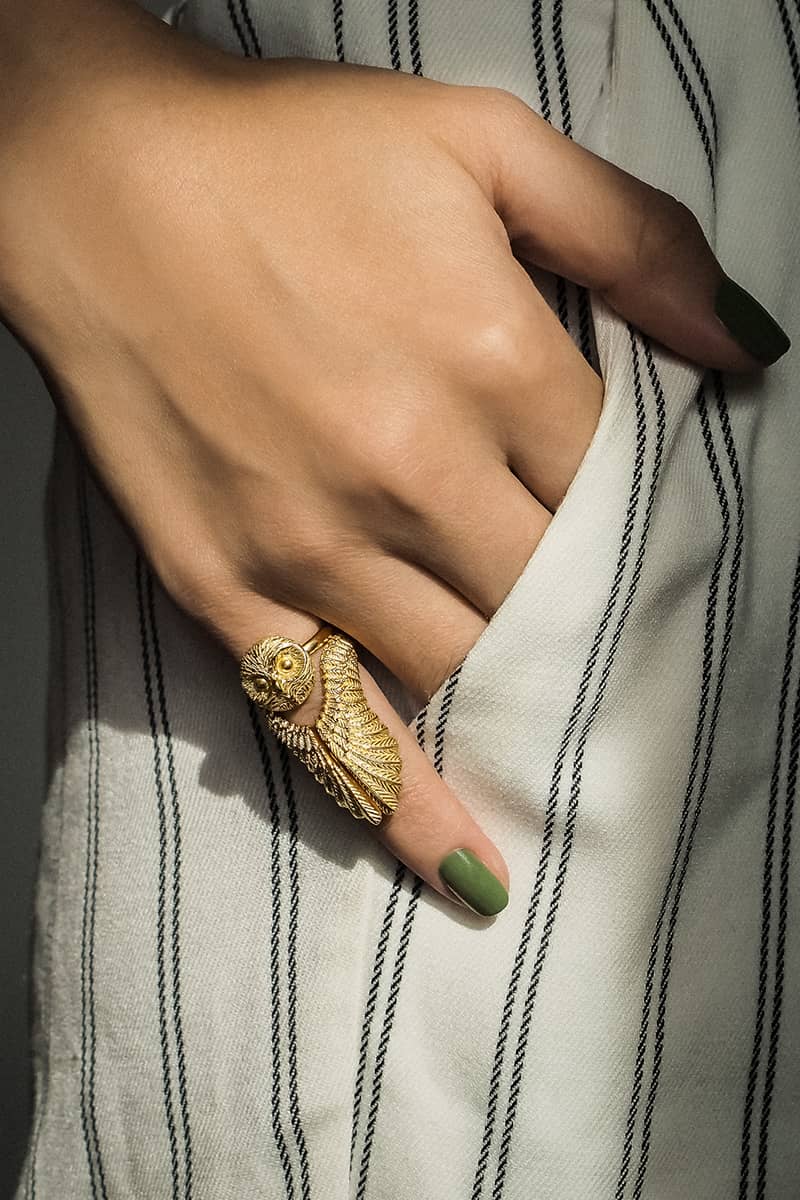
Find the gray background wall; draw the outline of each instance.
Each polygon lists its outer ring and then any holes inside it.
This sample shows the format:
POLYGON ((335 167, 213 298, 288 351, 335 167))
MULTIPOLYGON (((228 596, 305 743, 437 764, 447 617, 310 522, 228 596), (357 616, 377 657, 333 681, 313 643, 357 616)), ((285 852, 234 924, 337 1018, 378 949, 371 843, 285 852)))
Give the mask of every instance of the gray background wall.
MULTIPOLYGON (((13 337, 0 325, 0 612, 0 831, 0 1017, 3 1021, 0 1048, 0 1199, 10 1198, 16 1182, 30 1123, 31 1089, 28 1022, 29 954, 39 818, 46 782, 45 743, 45 708, 47 649, 47 586, 44 550, 44 490, 52 438, 53 406, 35 368, 13 337)), ((139 0, 143 7, 159 13, 166 10, 169 0, 139 0)))
POLYGON ((0 998, 3 1032, 0 1055, 0 1197, 11 1194, 22 1155, 30 1116, 30 1071, 28 1057, 28 959, 32 895, 39 817, 45 784, 45 708, 47 636, 47 601, 43 522, 43 494, 51 443, 53 416, 52 403, 32 363, 4 327, 0 326, 0 544, 3 553, 0 577, 0 613, 3 619, 0 646, 0 731, 2 774, 0 793, 0 907, 4 918, 0 930, 0 998))

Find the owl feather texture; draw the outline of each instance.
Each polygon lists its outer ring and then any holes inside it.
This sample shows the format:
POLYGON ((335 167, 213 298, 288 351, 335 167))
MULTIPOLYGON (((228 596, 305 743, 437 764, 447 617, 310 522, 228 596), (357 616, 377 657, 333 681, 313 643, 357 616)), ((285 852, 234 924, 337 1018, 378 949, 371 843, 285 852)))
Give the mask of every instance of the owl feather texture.
POLYGON ((268 723, 275 735, 303 764, 340 806, 347 809, 354 817, 378 825, 385 815, 396 810, 400 791, 401 763, 397 741, 367 703, 360 678, 357 655, 350 641, 333 633, 321 644, 319 664, 323 691, 322 709, 314 724, 307 725, 289 721, 277 711, 298 706, 313 690, 314 677, 309 654, 297 643, 284 638, 270 638, 254 647, 242 661, 242 683, 250 697, 266 711, 268 723))

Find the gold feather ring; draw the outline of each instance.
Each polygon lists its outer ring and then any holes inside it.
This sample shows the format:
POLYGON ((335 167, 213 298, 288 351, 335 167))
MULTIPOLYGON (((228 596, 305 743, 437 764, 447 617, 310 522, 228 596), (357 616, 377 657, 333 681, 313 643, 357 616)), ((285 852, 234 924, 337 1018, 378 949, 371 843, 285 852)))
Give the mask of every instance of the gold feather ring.
POLYGON ((376 825, 397 808, 401 782, 401 762, 397 740, 368 705, 361 682, 356 652, 352 642, 326 624, 304 645, 282 636, 270 636, 254 644, 240 660, 241 685, 252 701, 265 713, 267 723, 279 741, 292 751, 331 796, 354 816, 376 825), (282 714, 300 706, 311 694, 316 680, 311 656, 318 648, 323 694, 322 709, 312 725, 288 721, 282 714))

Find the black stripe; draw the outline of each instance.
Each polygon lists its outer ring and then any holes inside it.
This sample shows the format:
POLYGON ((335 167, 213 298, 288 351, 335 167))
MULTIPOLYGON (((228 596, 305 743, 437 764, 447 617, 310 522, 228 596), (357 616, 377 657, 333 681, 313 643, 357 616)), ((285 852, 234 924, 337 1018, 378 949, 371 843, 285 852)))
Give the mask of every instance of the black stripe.
MULTIPOLYGON (((542 0, 534 0, 531 14, 534 57, 537 75, 541 115, 551 124, 551 111, 546 57, 542 31, 542 0)), ((555 274, 556 292, 556 313, 563 328, 569 333, 570 329, 567 292, 567 284, 563 277, 555 274)), ((554 10, 554 25, 561 20, 560 5, 558 11, 554 10)), ((554 27, 554 38, 560 35, 560 26, 557 36, 554 27)))
POLYGON ((145 569, 141 557, 137 552, 135 562, 136 586, 145 696, 153 752, 159 838, 158 884, 156 942, 157 964, 157 997, 162 1070, 163 1095, 170 1151, 173 1200, 178 1200, 180 1188, 177 1137, 173 1103, 166 1003, 166 957, 165 952, 167 841, 166 803, 162 768, 161 751, 153 692, 151 661, 146 616, 145 587, 143 581, 145 569))
POLYGON ((593 352, 590 328, 591 314, 588 289, 580 285, 577 289, 579 316, 579 334, 581 351, 586 361, 599 373, 599 365, 596 361, 593 352))
POLYGON ((716 160, 703 114, 695 92, 692 86, 673 40, 653 0, 644 0, 645 4, 666 48, 676 74, 680 82, 696 124, 706 156, 711 181, 712 195, 716 195, 716 160))
POLYGON ((441 774, 443 767, 444 741, 447 722, 456 688, 459 679, 464 665, 462 661, 455 669, 447 680, 445 685, 434 737, 434 753, 433 764, 437 773, 441 774))
MULTIPOLYGON (((521 1091, 521 1082, 533 1010, 564 887, 573 844, 581 794, 583 761, 587 742, 603 700, 614 662, 637 591, 646 553, 650 525, 662 465, 666 407, 662 388, 653 364, 657 420, 656 441, 646 504, 633 569, 606 654, 595 695, 586 715, 576 743, 570 791, 561 852, 552 893, 527 991, 511 1079, 507 1112, 501 1138, 493 1197, 501 1195, 506 1173, 517 1108, 521 1091)), ((604 615, 594 643, 598 648, 615 607, 628 557, 640 495, 646 446, 646 414, 636 338, 633 329, 628 325, 633 362, 634 390, 637 418, 637 443, 628 508, 614 580, 604 615)), ((648 366, 652 363, 649 341, 642 338, 648 366)), ((561 749, 565 751, 569 734, 565 734, 561 749)))
POLYGON ((705 399, 704 387, 701 383, 696 399, 705 448, 723 519, 723 533, 712 570, 706 602, 700 696, 689 773, 672 864, 664 891, 652 939, 645 979, 645 985, 631 1096, 625 1130, 622 1159, 615 1195, 617 1200, 622 1200, 627 1184, 644 1072, 651 1006, 661 935, 673 884, 677 875, 684 846, 699 765, 711 684, 719 583, 729 538, 729 506, 712 438, 705 399))
POLYGON ((739 1200, 746 1200, 749 1190, 751 1129, 766 1014, 772 915, 772 896, 775 836, 782 760, 788 699, 794 660, 797 632, 798 610, 800 606, 800 557, 798 559, 791 596, 784 663, 779 696, 774 758, 770 782, 764 856, 758 991, 753 1042, 744 1106, 740 1167, 739 1200))
MULTIPOLYGON (((796 40, 785 0, 776 0, 786 45, 795 88, 795 96, 798 116, 800 120, 800 59, 798 55, 798 49, 796 40)), ((800 4, 795 0, 795 6, 800 20, 800 4)))
POLYGON ((673 0, 663 0, 664 5, 669 12, 687 50, 691 62, 695 69, 699 82, 707 103, 712 127, 714 150, 715 156, 718 148, 718 123, 715 102, 706 71, 687 28, 673 0))
POLYGON ((566 331, 570 333, 570 328, 566 280, 561 276, 556 276, 556 289, 557 315, 561 324, 566 331))
POLYGON ((278 744, 284 794, 286 801, 289 825, 289 892, 290 898, 287 943, 287 984, 288 1068, 290 1118, 300 1161, 301 1179, 301 1195, 307 1200, 310 1195, 309 1164, 307 1146, 301 1121, 298 1088, 297 1005, 297 940, 299 920, 299 867, 298 858, 299 824, 292 773, 292 765, 289 753, 283 745, 278 744))
MULTIPOLYGON (((561 112, 561 131, 572 140, 573 135, 571 105, 568 74, 563 36, 563 0, 556 0, 553 12, 553 39, 556 58, 561 112)), ((580 350, 586 361, 594 368, 590 327, 590 303, 587 289, 570 282, 565 289, 564 306, 566 310, 566 290, 574 291, 577 297, 580 350)), ((568 319, 562 319, 563 326, 569 331, 568 319)), ((561 301, 559 296, 559 315, 561 318, 561 301)))
POLYGON ((566 61, 563 37, 563 0, 554 0, 553 17, 553 40, 557 69, 560 103, 562 115, 561 130, 567 136, 572 139, 572 122, 566 61))
MULTIPOLYGON (((383 1026, 376 1055, 371 1100, 368 1114, 356 1195, 356 1200, 364 1200, 379 1108, 385 1064, 396 1011, 407 953, 419 898, 425 881, 415 874, 415 880, 407 907, 399 940, 387 1000, 383 1026)), ((391 1140, 394 1132, 390 1129, 388 1135, 391 1140)))
MULTIPOLYGON (((653 1117, 660 1079, 665 1037, 667 997, 676 929, 684 884, 709 778, 732 636, 744 539, 744 496, 737 455, 730 425, 722 376, 714 373, 718 417, 722 429, 726 455, 733 480, 736 499, 736 530, 725 607, 725 615, 716 684, 708 733, 705 758, 694 814, 688 830, 681 868, 677 881, 667 930, 655 1026, 652 1075, 644 1113, 639 1165, 633 1195, 635 1200, 641 1197, 647 1168, 653 1117)), ((730 526, 730 510, 709 428, 704 428, 704 442, 721 509, 723 527, 718 558, 720 565, 729 540, 730 526)), ((701 391, 701 422, 705 405, 704 395, 701 391)), ((716 616, 717 601, 714 597, 714 620, 716 616)), ((709 607, 711 603, 711 584, 709 590, 709 607)))
POLYGON ((248 0, 239 0, 239 3, 243 18, 249 32, 257 57, 262 59, 262 48, 251 16, 248 4, 248 0))
POLYGON ((409 38, 413 72, 416 76, 423 74, 418 25, 419 21, 418 6, 418 0, 408 0, 408 12, 409 38))
POLYGON ((107 1196, 103 1164, 97 1129, 95 1086, 96 1040, 94 964, 96 902, 98 872, 100 747, 98 713, 98 684, 94 560, 87 490, 87 469, 80 459, 77 464, 78 478, 78 506, 83 586, 87 700, 88 770, 86 863, 83 904, 81 959, 81 1121, 93 1199, 107 1196))
POLYGON ((551 117, 546 63, 542 32, 542 0, 532 0, 531 19, 531 26, 534 55, 539 91, 541 115, 550 123, 551 117))
POLYGON ((172 916, 171 927, 172 1013, 176 1051, 178 1092, 184 1148, 184 1200, 191 1200, 193 1181, 193 1155, 189 1112, 185 1046, 183 1028, 181 993, 180 926, 182 848, 180 808, 174 760, 173 742, 167 706, 163 666, 153 592, 153 577, 148 569, 146 576, 146 599, 151 639, 159 714, 166 748, 167 774, 170 795, 172 824, 172 916))
POLYGON ((88 1071, 88 1022, 87 981, 88 977, 87 960, 89 899, 91 875, 93 824, 92 792, 94 768, 94 740, 92 724, 93 698, 91 667, 91 633, 89 619, 88 583, 85 543, 85 520, 84 516, 85 494, 84 468, 78 464, 78 498, 82 568, 85 658, 86 666, 88 765, 86 854, 82 910, 80 971, 81 981, 81 1125, 93 1198, 97 1196, 92 1138, 89 1122, 87 1075, 88 1071))
POLYGON ((227 0, 227 9, 231 22, 240 44, 244 56, 250 57, 250 50, 241 25, 237 15, 233 0, 227 0))
POLYGON ((294 1176, 281 1119, 281 1051, 280 1010, 280 912, 281 890, 280 867, 280 811, 274 776, 264 735, 257 710, 252 702, 247 698, 248 710, 261 762, 269 805, 271 842, 271 872, 270 889, 272 904, 270 943, 270 990, 271 1010, 272 1084, 271 1098, 272 1131, 283 1171, 287 1198, 293 1200, 295 1195, 294 1176))
POLYGON ((389 45, 391 61, 391 65, 394 70, 401 70, 401 62, 399 46, 398 29, 398 0, 388 0, 387 16, 389 45))
POLYGON ((343 0, 333 0, 333 14, 334 34, 337 60, 341 62, 345 61, 343 33, 343 0))
MULTIPOLYGON (((556 761, 546 812, 542 843, 535 882, 503 1009, 490 1082, 484 1131, 473 1187, 473 1200, 477 1200, 483 1185, 496 1116, 498 1093, 510 1020, 521 973, 543 890, 544 881, 552 849, 553 834, 562 767, 569 742, 582 710, 601 644, 615 606, 627 557, 640 488, 644 448, 645 413, 639 381, 637 437, 642 459, 635 462, 633 485, 614 584, 586 666, 575 704, 556 761)), ((541 34, 541 5, 535 2, 532 13, 533 37, 542 113, 549 121, 550 111, 546 66, 541 34)), ((510 1122, 507 1114, 501 1158, 493 1194, 499 1194, 502 1190, 513 1122, 513 1113, 510 1122)), ((537 960, 539 969, 528 995, 532 1006, 546 952, 541 943, 537 960)), ((629 325, 635 374, 638 382, 638 358, 632 332, 629 325)), ((565 292, 559 290, 559 308, 566 305, 565 292)), ((552 919, 547 934, 548 943, 556 911, 551 904, 552 919)), ((560 24, 560 8, 554 15, 554 20, 560 24)), ((560 27, 553 38, 560 39, 560 27)), ((559 289, 564 288, 563 280, 559 280, 559 289)), ((565 315, 559 314, 566 328, 565 315)), ((661 402, 659 398, 659 417, 661 421, 661 402)), ((588 300, 584 295, 583 304, 588 306, 588 300)), ((520 1042, 516 1058, 520 1059, 520 1042)), ((615 649, 612 643, 612 662, 615 649)), ((588 315, 584 310, 584 322, 588 315)))
MULTIPOLYGON (((681 894, 696 827, 700 814, 713 752, 714 737, 731 636, 744 534, 743 493, 737 455, 729 420, 721 375, 714 375, 718 413, 737 500, 737 531, 731 566, 723 641, 704 769, 694 820, 689 830, 684 860, 670 916, 664 962, 662 967, 654 1044, 653 1070, 643 1120, 642 1141, 634 1195, 640 1197, 646 1173, 653 1115, 659 1082, 665 1032, 665 1017, 672 948, 681 894)), ((644 0, 661 36, 679 80, 705 149, 713 194, 715 190, 715 158, 700 105, 673 42, 651 0, 644 0)), ((648 1026, 652 984, 646 979, 640 1039, 624 1142, 622 1163, 617 1188, 617 1198, 624 1194, 643 1075, 642 1029, 648 1026)), ((703 427, 704 442, 723 515, 723 544, 720 549, 720 556, 724 553, 729 517, 728 502, 709 432, 703 427)), ((698 394, 701 422, 708 423, 703 389, 698 394)), ((707 82, 707 76, 695 51, 693 57, 699 76, 707 82)), ((665 891, 663 907, 665 911, 673 878, 672 870, 665 891)), ((656 960, 661 927, 657 923, 654 939, 656 960)), ((680 28, 685 29, 673 3, 671 11, 680 28)), ((695 768, 687 786, 687 803, 693 787, 695 768)), ((681 835, 675 854, 674 868, 681 852, 681 835)), ((682 39, 687 46, 692 42, 686 32, 682 39)), ((710 106, 715 120, 715 108, 712 96, 710 106)), ((716 617, 716 596, 714 597, 714 622, 716 617)), ((713 572, 709 590, 715 585, 713 572)))
POLYGON ((415 734, 420 747, 424 747, 425 737, 425 729, 428 711, 428 706, 427 704, 418 712, 415 724, 415 734))
POLYGON ((398 862, 378 939, 362 1025, 359 1059, 354 1094, 350 1157, 350 1173, 352 1179, 352 1167, 357 1135, 367 1058, 367 1052, 389 937, 399 897, 406 874, 406 868, 402 862, 398 862))
MULTIPOLYGON (((678 871, 699 764, 711 681, 719 578, 722 570, 728 534, 718 550, 712 572, 706 606, 700 697, 688 780, 673 858, 656 923, 646 971, 644 993, 631 1096, 625 1130, 622 1159, 615 1196, 621 1200, 627 1185, 645 1064, 651 1005, 661 934, 673 883, 678 871)), ((729 510, 712 441, 702 383, 696 399, 707 454, 713 478, 724 514, 729 510)))
MULTIPOLYGON (((785 954, 788 911, 789 873, 791 857, 791 839, 798 770, 798 755, 800 751, 800 676, 798 676, 788 753, 786 795, 781 836, 781 853, 779 871, 778 917, 775 956, 775 978, 762 1110, 759 1131, 759 1147, 756 1194, 756 1200, 764 1200, 766 1190, 769 1128, 780 1035, 785 977, 785 954)), ((790 607, 790 620, 792 647, 795 639, 800 605, 800 557, 798 557, 790 607)))
MULTIPOLYGON (((362 1151, 356 1200, 364 1199, 380 1101, 384 1069, 387 1056, 407 953, 419 898, 425 881, 415 873, 412 888, 401 931, 386 1003, 383 1025, 376 1054, 371 1097, 362 1151)), ((443 767, 445 732, 457 683, 463 667, 462 663, 456 667, 445 684, 434 737, 434 767, 440 775, 443 767)), ((393 896, 399 878, 401 886, 405 876, 405 867, 396 874, 388 906, 394 909, 393 896)), ((377 976, 374 969, 373 980, 377 976)))
POLYGON ((628 556, 635 518, 638 511, 645 446, 646 418, 641 396, 638 392, 635 397, 637 405, 636 458, 617 563, 610 593, 587 659, 574 703, 556 757, 546 806, 539 860, 533 888, 501 1018, 488 1097, 484 1133, 475 1175, 472 1197, 477 1200, 482 1189, 496 1117, 497 1098, 511 1016, 523 965, 537 915, 552 849, 557 807, 563 767, 568 747, 583 709, 602 643, 616 605, 628 556))
MULTIPOLYGON (((428 703, 425 708, 421 708, 419 713, 416 714, 415 730, 417 743, 419 742, 420 750, 425 750, 425 727, 428 716, 428 703)), ((450 683, 449 679, 446 683, 450 683)))
MULTIPOLYGON (((354 1094, 350 1157, 350 1174, 352 1178, 352 1167, 357 1135, 367 1057, 367 1051, 380 982, 393 920, 402 886, 406 873, 406 868, 402 862, 398 862, 378 940, 362 1026, 358 1066, 354 1094)), ((415 725, 418 744, 423 750, 425 742, 425 726, 428 709, 427 703, 418 713, 415 725)))
MULTIPOLYGON (((553 39, 556 59, 561 113, 561 131, 572 140, 573 134, 571 105, 568 74, 563 36, 563 0, 556 0, 553 11, 553 39)), ((571 282, 565 286, 564 281, 559 278, 559 316, 565 329, 569 331, 567 300, 567 290, 574 291, 577 297, 580 350, 586 361, 594 368, 590 327, 590 303, 587 289, 571 282), (564 316, 562 318, 562 288, 564 316)))
MULTIPOLYGON (((652 1120, 661 1071, 668 983, 675 929, 682 887, 690 857, 694 834, 702 807, 711 761, 718 710, 720 706, 733 620, 744 531, 744 505, 738 459, 728 418, 727 405, 721 377, 715 376, 717 404, 730 471, 733 477, 736 496, 736 538, 729 580, 727 608, 714 704, 712 711, 702 784, 699 789, 696 812, 686 843, 685 857, 679 877, 669 921, 666 948, 663 961, 657 1011, 651 1080, 644 1112, 642 1135, 634 1198, 641 1195, 648 1163, 652 1120)), ((699 103, 672 41, 650 0, 644 0, 667 49, 675 71, 679 78, 706 152, 712 191, 715 191, 715 156, 711 152, 709 135, 699 103)), ((722 509, 723 535, 720 557, 726 547, 729 518, 727 494, 719 491, 722 481, 711 440, 709 431, 703 430, 706 452, 722 509)), ((628 1113, 626 1128, 626 1141, 632 1138, 632 1125, 635 1121, 640 1089, 634 1081, 636 1097, 628 1113)), ((643 1025, 649 1024, 650 997, 645 983, 645 1007, 643 1011, 643 1025)), ((708 424, 704 392, 699 393, 700 419, 708 424)), ((625 1191, 624 1172, 620 1171, 618 1195, 625 1191)), ((694 60, 707 84, 708 80, 695 51, 694 60)), ((691 773, 687 788, 687 803, 690 798, 694 780, 691 773)), ((669 888, 672 884, 672 871, 663 900, 668 902, 669 888)), ((661 931, 657 927, 654 939, 657 957, 658 937, 661 931)), ((716 110, 711 96, 710 108, 715 120, 716 110)), ((698 713, 698 722, 705 722, 705 712, 698 713)), ((692 39, 685 34, 684 42, 689 45, 692 39)), ((680 843, 675 852, 677 858, 680 853, 680 843)), ((674 4, 671 11, 676 18, 674 4)), ((710 587, 715 585, 712 576, 710 587)))
MULTIPOLYGON (((762 899, 762 937, 760 951, 760 971, 755 1034, 744 1110, 739 1198, 745 1200, 748 1193, 752 1111, 758 1070, 761 1056, 767 980, 772 878, 772 851, 771 840, 774 836, 775 800, 788 682, 796 635, 797 607, 800 602, 800 558, 798 560, 792 594, 785 666, 779 703, 779 729, 775 763, 771 785, 765 861, 764 895, 762 899)), ((760 1123, 756 1185, 757 1200, 763 1200, 766 1188, 769 1125, 781 1019, 784 978, 784 954, 788 898, 788 875, 792 818, 795 798, 800 714, 800 695, 797 695, 792 723, 779 878, 779 909, 774 988, 765 1084, 760 1123)), ((800 119, 800 65, 797 42, 785 0, 776 0, 793 79, 797 112, 800 119)), ((800 21, 800 4, 795 0, 795 8, 800 21)))

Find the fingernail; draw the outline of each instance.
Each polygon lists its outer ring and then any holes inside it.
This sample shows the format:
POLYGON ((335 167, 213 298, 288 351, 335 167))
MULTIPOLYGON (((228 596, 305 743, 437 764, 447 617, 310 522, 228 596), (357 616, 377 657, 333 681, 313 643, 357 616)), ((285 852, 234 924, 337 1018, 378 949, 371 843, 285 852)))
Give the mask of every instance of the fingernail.
POLYGON ((716 314, 734 338, 745 350, 767 366, 772 364, 788 350, 791 344, 790 339, 770 314, 752 295, 730 278, 725 276, 717 291, 714 308, 716 314))
POLYGON ((476 855, 466 849, 457 849, 446 856, 439 865, 439 873, 442 880, 449 890, 469 908, 478 915, 487 916, 495 915, 505 908, 508 902, 508 894, 504 886, 476 855))

